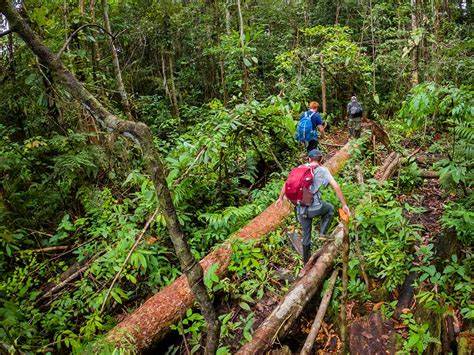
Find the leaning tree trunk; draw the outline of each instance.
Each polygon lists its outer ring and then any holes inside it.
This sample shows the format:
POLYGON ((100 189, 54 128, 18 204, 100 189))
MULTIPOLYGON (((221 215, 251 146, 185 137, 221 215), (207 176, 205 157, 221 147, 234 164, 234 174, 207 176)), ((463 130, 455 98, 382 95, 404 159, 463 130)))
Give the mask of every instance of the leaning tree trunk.
MULTIPOLYGON (((108 40, 111 54, 113 67, 114 69, 117 86, 121 99, 122 106, 124 111, 126 115, 129 120, 133 120, 131 109, 127 93, 123 82, 121 70, 116 48, 114 42, 114 38, 108 36, 108 40)), ((109 16, 109 12, 108 7, 107 0, 102 0, 104 23, 106 30, 110 33, 112 33, 109 16)))
MULTIPOLYGON (((170 325, 177 323, 184 315, 187 309, 193 306, 194 297, 184 279, 181 277, 149 299, 132 314, 110 331, 107 338, 111 343, 118 345, 124 339, 123 334, 127 334, 139 350, 144 350, 154 343, 162 339, 170 330, 170 325)), ((279 210, 273 203, 263 212, 255 218, 233 236, 234 239, 249 240, 257 240, 274 230, 288 217, 292 210, 288 204, 284 204, 279 210)), ((231 245, 233 240, 231 239, 204 257, 200 262, 205 272, 212 264, 219 263, 215 274, 222 277, 226 274, 232 252, 231 245)), ((324 164, 333 174, 341 170, 344 164, 349 159, 349 144, 346 144, 339 152, 324 164)))
POLYGON ((89 92, 85 88, 52 51, 44 45, 39 37, 19 15, 9 0, 0 0, 0 10, 6 17, 12 30, 17 33, 36 55, 43 64, 48 67, 57 80, 74 96, 92 116, 95 120, 110 130, 127 135, 141 146, 143 153, 144 163, 154 184, 159 204, 165 219, 167 227, 182 269, 195 296, 208 326, 208 332, 206 348, 207 353, 214 353, 218 344, 219 330, 217 317, 208 293, 202 279, 203 275, 202 267, 196 261, 191 252, 177 218, 165 177, 166 176, 164 166, 160 157, 153 145, 152 136, 148 126, 142 123, 122 120, 111 113, 89 92))

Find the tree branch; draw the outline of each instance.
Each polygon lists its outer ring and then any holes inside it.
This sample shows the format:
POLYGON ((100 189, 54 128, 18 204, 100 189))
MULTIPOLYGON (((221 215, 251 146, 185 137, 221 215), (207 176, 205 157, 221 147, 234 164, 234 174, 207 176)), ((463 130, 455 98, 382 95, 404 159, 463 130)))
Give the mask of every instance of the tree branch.
POLYGON ((94 27, 98 28, 112 38, 112 41, 114 41, 116 37, 111 33, 101 26, 96 24, 84 24, 74 31, 69 37, 60 50, 57 54, 57 58, 60 58, 63 53, 66 49, 72 40, 79 32, 85 28, 90 27, 94 27))

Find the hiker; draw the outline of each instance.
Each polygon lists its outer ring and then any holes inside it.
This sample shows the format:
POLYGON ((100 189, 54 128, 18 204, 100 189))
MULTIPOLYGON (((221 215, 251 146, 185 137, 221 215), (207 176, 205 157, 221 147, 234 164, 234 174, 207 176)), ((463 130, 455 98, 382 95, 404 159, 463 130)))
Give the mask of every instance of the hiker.
POLYGON ((306 145, 307 151, 308 152, 318 147, 318 129, 323 139, 324 135, 324 131, 323 122, 321 117, 318 112, 319 103, 315 101, 311 101, 309 104, 309 110, 301 114, 297 127, 296 134, 296 139, 303 144, 306 145))
POLYGON ((363 110, 361 104, 357 100, 357 98, 354 94, 351 99, 347 106, 347 113, 349 133, 351 137, 356 138, 360 138, 361 130, 361 119, 363 110))
POLYGON ((313 149, 308 154, 308 163, 293 169, 285 183, 275 204, 277 208, 282 206, 282 202, 285 197, 291 201, 295 206, 298 221, 301 223, 303 234, 303 260, 305 264, 309 260, 311 247, 312 219, 317 216, 321 216, 319 238, 327 240, 331 238, 326 234, 334 215, 334 206, 331 204, 322 200, 320 190, 321 186, 331 185, 335 191, 345 213, 350 214, 350 212, 341 189, 326 167, 321 166, 321 161, 323 155, 319 149, 313 149))

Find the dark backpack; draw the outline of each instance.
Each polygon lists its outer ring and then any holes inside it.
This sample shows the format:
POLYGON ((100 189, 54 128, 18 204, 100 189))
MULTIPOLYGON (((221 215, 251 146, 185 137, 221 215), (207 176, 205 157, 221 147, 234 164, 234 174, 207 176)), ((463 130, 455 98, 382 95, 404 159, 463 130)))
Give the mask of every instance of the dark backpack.
POLYGON ((350 103, 349 110, 349 115, 352 117, 357 117, 361 116, 362 112, 363 111, 361 105, 356 101, 354 101, 350 103))
POLYGON ((314 171, 315 167, 310 166, 306 165, 301 165, 291 170, 289 175, 285 183, 285 195, 291 203, 295 205, 310 206, 313 201, 313 195, 310 190, 310 187, 313 181, 314 177, 314 171))
POLYGON ((318 139, 317 131, 313 127, 311 119, 312 115, 316 113, 311 111, 307 111, 302 114, 298 123, 296 133, 296 139, 301 142, 307 142, 318 139))

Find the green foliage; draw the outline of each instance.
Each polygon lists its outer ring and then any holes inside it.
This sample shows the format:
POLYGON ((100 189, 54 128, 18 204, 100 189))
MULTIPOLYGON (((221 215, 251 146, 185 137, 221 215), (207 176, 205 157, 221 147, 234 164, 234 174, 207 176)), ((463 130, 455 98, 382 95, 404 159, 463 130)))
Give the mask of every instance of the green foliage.
MULTIPOLYGON (((236 5, 224 2, 151 2, 109 1, 115 44, 136 120, 149 125, 166 166, 166 177, 178 215, 194 255, 199 258, 268 206, 278 195, 284 170, 298 163, 300 148, 294 141, 295 120, 310 99, 318 100, 321 84, 320 54, 325 68, 328 110, 325 121, 336 125, 344 114, 344 105, 355 90, 372 118, 384 117, 397 151, 407 132, 417 139, 433 140, 432 151, 447 156, 437 164, 443 185, 456 201, 447 204, 442 226, 453 229, 464 245, 471 245, 472 204, 468 196, 472 188, 473 155, 473 95, 470 80, 473 64, 468 15, 453 5, 448 10, 440 2, 417 4, 425 17, 417 30, 410 32, 411 8, 409 3, 378 1, 368 6, 351 1, 336 2, 324 0, 310 6, 301 2, 242 2, 244 39, 241 44, 236 5), (421 85, 416 86, 403 103, 399 121, 391 119, 411 85, 411 53, 423 53, 418 62, 421 85)), ((130 299, 141 299, 167 285, 180 274, 162 215, 158 214, 142 244, 137 247, 106 305, 106 314, 98 314, 108 286, 122 264, 137 234, 156 206, 155 191, 142 170, 141 150, 125 139, 102 131, 99 121, 92 125, 89 111, 74 103, 71 95, 17 35, 0 37, 0 81, 4 95, 0 97, 0 266, 0 340, 11 352, 84 351, 84 345, 112 327, 114 311, 120 304, 128 308, 130 299), (59 275, 78 262, 89 262, 82 278, 71 281, 69 288, 40 303, 41 285, 59 282, 59 275), (67 253, 53 256, 33 250, 53 246, 72 246, 67 253)), ((361 190, 348 183, 342 186, 351 206, 366 193, 369 202, 357 211, 361 237, 371 276, 384 278, 384 287, 392 289, 400 282, 412 259, 410 252, 418 227, 407 225, 402 208, 394 200, 392 185, 379 189, 371 182, 361 190)), ((218 279, 214 265, 204 278, 209 289, 240 306, 239 319, 231 311, 222 316, 225 341, 218 353, 231 352, 234 331, 244 328, 244 340, 251 336, 253 304, 267 292, 284 291, 287 285, 276 289, 271 276, 276 266, 289 259, 281 235, 271 234, 268 244, 238 245, 233 257, 234 278, 218 279)), ((86 27, 74 36, 60 59, 97 99, 118 115, 122 115, 106 34, 94 27, 86 27)), ((99 6, 82 9, 69 2, 31 0, 25 11, 32 27, 56 54, 68 35, 85 23, 101 23, 99 6)), ((458 273, 433 273, 430 263, 425 265, 426 283, 434 283, 444 294, 423 297, 426 302, 461 304, 463 316, 472 316, 472 306, 466 303, 469 282, 458 273), (456 275, 454 283, 448 283, 446 275, 456 275)), ((363 300, 368 298, 360 279, 358 262, 351 262, 349 296, 363 300)), ((407 190, 420 183, 418 167, 412 162, 400 174, 399 185, 407 190)), ((194 351, 200 351, 202 319, 192 313, 188 325, 194 351)), ((361 147, 352 151, 358 160, 375 155, 361 147)), ((456 270, 469 269, 467 260, 451 264, 456 270)), ((324 197, 336 201, 331 191, 324 197)))
POLYGON ((449 262, 445 262, 442 271, 439 271, 434 264, 430 263, 433 259, 433 245, 431 244, 420 249, 417 253, 423 257, 423 264, 415 269, 420 275, 418 280, 420 289, 417 295, 418 302, 425 307, 441 314, 449 313, 449 309, 455 306, 459 306, 464 317, 469 318, 473 317, 472 311, 471 296, 473 291, 472 284, 472 276, 469 271, 472 267, 472 258, 469 257, 461 261, 454 254, 449 262))
POLYGON ((371 198, 356 208, 356 220, 360 239, 363 241, 362 249, 368 264, 368 272, 378 278, 384 279, 384 285, 390 292, 401 284, 408 273, 413 257, 411 251, 412 243, 420 238, 418 232, 420 227, 416 225, 411 225, 404 216, 403 210, 411 208, 407 205, 401 208, 395 200, 389 183, 381 184, 369 180, 366 192, 371 198))
POLYGON ((472 88, 468 87, 440 86, 433 83, 416 85, 400 110, 399 116, 405 119, 408 129, 412 132, 424 125, 440 131, 448 131, 451 138, 446 154, 450 158, 439 161, 437 165, 440 169, 440 179, 445 188, 456 190, 461 186, 466 194, 466 189, 472 186, 473 176, 472 169, 474 165, 474 129, 473 125, 474 109, 474 97, 472 88))
POLYGON ((404 353, 410 353, 414 351, 419 354, 423 354, 424 352, 431 343, 440 344, 440 341, 432 336, 431 335, 429 330, 429 326, 426 322, 420 325, 414 320, 412 313, 401 314, 401 318, 403 319, 403 323, 409 327, 409 333, 408 338, 405 343, 403 349, 404 353))
POLYGON ((451 202, 445 205, 445 210, 441 219, 441 222, 444 228, 454 230, 458 239, 465 245, 472 246, 474 242, 474 221, 473 202, 472 198, 464 203, 451 202))

